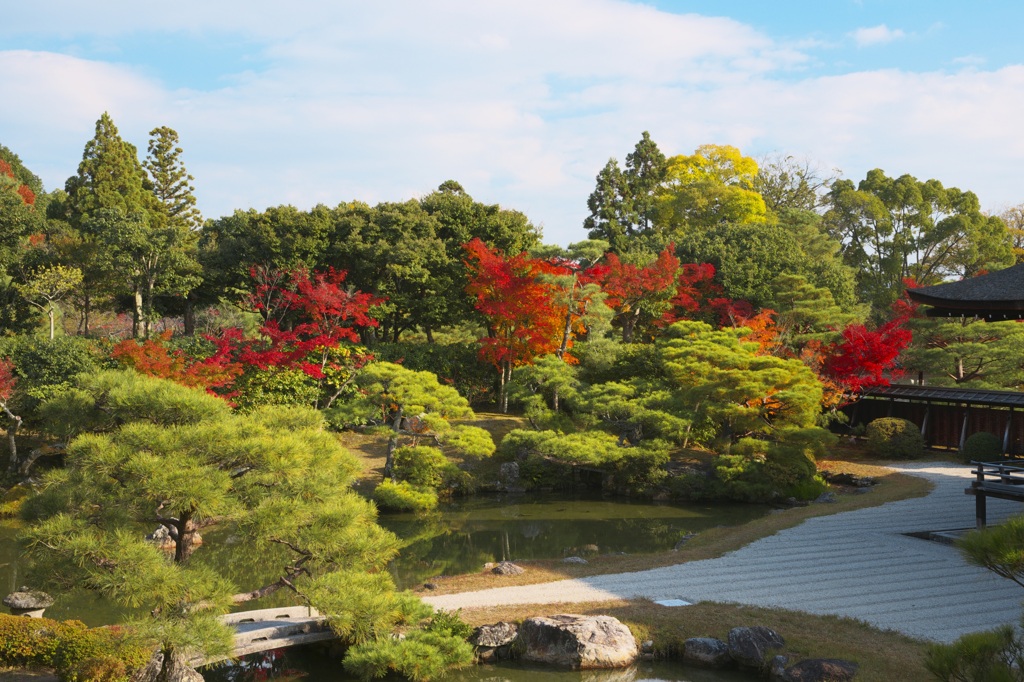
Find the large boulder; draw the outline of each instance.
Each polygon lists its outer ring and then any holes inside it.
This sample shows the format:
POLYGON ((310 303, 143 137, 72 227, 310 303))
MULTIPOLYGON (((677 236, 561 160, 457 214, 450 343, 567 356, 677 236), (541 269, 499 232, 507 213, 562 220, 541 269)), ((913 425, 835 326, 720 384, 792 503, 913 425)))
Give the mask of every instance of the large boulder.
POLYGON ((724 642, 716 638, 703 637, 685 639, 683 654, 683 661, 688 664, 714 668, 723 668, 732 665, 733 661, 730 655, 729 646, 724 642))
POLYGON ((615 618, 608 616, 589 616, 561 614, 556 616, 528 618, 520 627, 518 648, 522 650, 522 660, 571 669, 590 669, 619 668, 632 665, 638 657, 638 646, 630 630, 615 618))
POLYGON ((744 667, 760 669, 766 669, 775 653, 785 646, 784 639, 772 629, 760 626, 733 628, 728 634, 728 643, 730 655, 737 664, 744 667))
POLYGON ((848 682, 854 679, 858 668, 856 663, 839 659, 806 659, 786 669, 781 679, 785 682, 848 682))

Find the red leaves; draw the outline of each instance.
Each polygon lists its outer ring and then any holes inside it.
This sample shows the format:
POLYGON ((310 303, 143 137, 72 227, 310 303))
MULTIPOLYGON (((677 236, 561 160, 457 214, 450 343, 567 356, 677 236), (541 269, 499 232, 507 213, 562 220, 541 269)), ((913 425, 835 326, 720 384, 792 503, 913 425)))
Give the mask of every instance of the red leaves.
POLYGON ((553 353, 558 350, 565 310, 559 310, 554 303, 555 285, 541 280, 541 274, 557 274, 560 267, 538 259, 532 259, 525 252, 513 257, 505 257, 476 238, 463 247, 469 255, 466 263, 471 275, 466 291, 476 298, 476 309, 488 318, 491 334, 481 340, 481 357, 499 367, 512 367, 528 363, 538 356, 553 353))
POLYGON ((369 294, 342 286, 347 273, 330 268, 325 272, 310 273, 303 269, 288 271, 254 267, 250 272, 257 285, 248 302, 267 320, 260 331, 265 339, 245 339, 240 329, 227 329, 218 337, 212 339, 220 355, 232 358, 241 365, 267 369, 274 367, 297 368, 314 379, 322 379, 328 364, 327 353, 344 341, 359 342, 359 329, 376 326, 378 321, 369 314, 369 309, 383 301, 369 294))
MULTIPOLYGON (((35 201, 35 194, 27 185, 21 184, 16 191, 26 205, 34 205, 35 201)), ((0 161, 0 174, 8 177, 17 180, 14 174, 12 166, 1 158, 0 161)))
POLYGON ((857 393, 866 388, 889 385, 889 379, 901 376, 903 372, 896 368, 896 362, 901 352, 911 341, 912 333, 903 327, 906 317, 896 317, 872 332, 861 324, 852 324, 842 331, 842 340, 831 348, 823 364, 823 374, 835 381, 848 392, 857 393))
POLYGON ((0 359, 0 402, 7 403, 13 395, 18 379, 14 371, 14 367, 13 362, 9 359, 0 359))
POLYGON ((172 334, 168 332, 155 339, 150 339, 141 343, 130 339, 122 341, 114 346, 111 357, 145 375, 168 379, 189 387, 201 387, 214 394, 214 390, 228 385, 243 372, 240 364, 231 361, 226 355, 216 354, 207 358, 192 358, 179 349, 172 349, 167 346, 172 334))

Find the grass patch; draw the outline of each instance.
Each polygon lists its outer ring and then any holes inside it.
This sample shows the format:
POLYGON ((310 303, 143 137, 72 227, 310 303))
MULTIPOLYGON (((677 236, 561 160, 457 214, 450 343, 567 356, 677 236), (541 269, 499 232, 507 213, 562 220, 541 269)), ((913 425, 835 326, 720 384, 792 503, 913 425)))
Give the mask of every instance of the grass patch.
POLYGON ((808 658, 840 658, 857 662, 860 667, 856 680, 864 682, 907 682, 931 679, 922 662, 927 644, 892 631, 882 631, 855 619, 814 615, 796 611, 707 602, 687 607, 663 607, 646 600, 561 605, 561 612, 558 605, 524 605, 462 609, 462 619, 474 626, 503 620, 520 622, 527 617, 565 612, 593 615, 601 614, 614 616, 630 627, 638 641, 653 640, 657 654, 669 657, 680 650, 683 642, 689 637, 716 637, 726 641, 728 632, 732 627, 762 625, 776 630, 786 641, 785 653, 792 662, 808 658))

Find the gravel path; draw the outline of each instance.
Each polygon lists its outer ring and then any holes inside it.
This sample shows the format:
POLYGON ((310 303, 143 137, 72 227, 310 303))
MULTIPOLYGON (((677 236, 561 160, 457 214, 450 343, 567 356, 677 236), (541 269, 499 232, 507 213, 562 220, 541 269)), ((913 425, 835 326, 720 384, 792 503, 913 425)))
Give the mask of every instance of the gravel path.
MULTIPOLYGON (((638 598, 728 602, 853 617, 918 638, 949 642, 966 633, 1020 621, 1023 591, 1013 583, 963 561, 953 546, 905 535, 912 532, 966 528, 974 524, 974 498, 963 493, 971 478, 968 467, 941 463, 895 465, 894 470, 925 477, 936 485, 926 497, 811 519, 721 557, 650 570, 430 597, 423 601, 444 609, 505 604, 549 604, 638 598)), ((1024 511, 1019 503, 988 499, 989 523, 1024 511)))

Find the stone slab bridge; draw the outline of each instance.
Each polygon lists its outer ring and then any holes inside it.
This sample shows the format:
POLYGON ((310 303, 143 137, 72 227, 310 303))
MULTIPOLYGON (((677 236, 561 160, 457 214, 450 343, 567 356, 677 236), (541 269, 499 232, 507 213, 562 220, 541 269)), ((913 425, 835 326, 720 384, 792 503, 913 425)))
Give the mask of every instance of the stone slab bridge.
POLYGON ((337 635, 329 627, 325 618, 315 609, 303 606, 286 607, 245 611, 227 614, 220 617, 222 623, 232 626, 235 630, 233 651, 229 656, 196 661, 196 665, 204 665, 224 660, 275 649, 337 639, 337 635))

